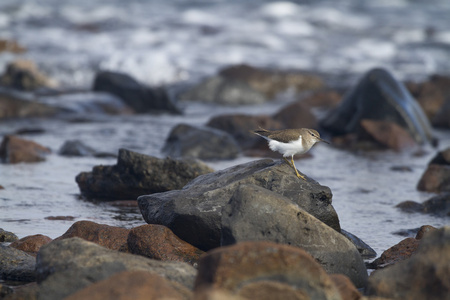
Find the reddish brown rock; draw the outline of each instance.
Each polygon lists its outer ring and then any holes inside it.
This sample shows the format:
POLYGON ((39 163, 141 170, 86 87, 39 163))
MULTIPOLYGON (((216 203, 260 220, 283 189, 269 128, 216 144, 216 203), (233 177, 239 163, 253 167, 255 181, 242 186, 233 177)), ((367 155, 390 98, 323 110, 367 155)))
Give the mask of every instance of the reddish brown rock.
POLYGON ((76 218, 72 216, 49 216, 44 218, 47 220, 59 220, 72 221, 76 218))
POLYGON ((159 299, 192 299, 192 292, 180 284, 168 280, 158 275, 143 271, 125 271, 113 275, 110 277, 92 284, 85 288, 65 298, 65 300, 84 300, 88 299, 93 300, 113 299, 118 300, 136 300, 159 299))
POLYGON ((33 162, 39 162, 45 160, 45 155, 49 154, 51 151, 50 149, 32 141, 22 139, 16 136, 10 135, 4 136, 4 138, 0 146, 0 160, 4 163, 8 163, 12 164, 24 162, 28 163, 33 162))
POLYGON ((342 299, 332 280, 314 259, 302 249, 290 246, 266 242, 243 242, 232 246, 222 247, 210 251, 200 259, 198 273, 195 284, 194 291, 201 294, 203 290, 215 289, 224 290, 234 295, 249 299, 342 299))
POLYGON ((199 258, 204 252, 180 239, 167 227, 159 225, 148 224, 131 229, 128 238, 128 249, 130 253, 136 254, 163 261, 177 261, 186 262, 195 266, 199 258))
POLYGON ((24 251, 34 256, 36 256, 37 253, 42 246, 47 244, 51 242, 53 240, 49 237, 44 235, 38 234, 35 235, 27 236, 21 239, 10 244, 10 247, 16 248, 16 249, 24 251))
POLYGON ((12 40, 0 39, 0 53, 3 52, 9 52, 18 54, 26 51, 26 49, 16 41, 12 40))
POLYGON ((418 183, 417 188, 418 190, 423 191, 439 193, 445 191, 450 191, 450 165, 444 165, 430 164, 418 183))
POLYGON ((99 245, 109 249, 115 250, 119 250, 123 245, 127 243, 127 238, 130 230, 128 229, 101 224, 98 224, 94 222, 88 221, 78 221, 71 226, 64 234, 56 239, 54 240, 60 240, 74 237, 78 237, 88 241, 93 242, 99 245))
POLYGON ((361 120, 361 124, 362 128, 378 142, 387 147, 396 151, 400 151, 414 146, 416 144, 414 140, 408 132, 404 129, 395 123, 387 121, 378 121, 366 119, 361 120))
POLYGON ((272 130, 283 128, 283 124, 271 118, 270 116, 262 115, 257 116, 240 114, 236 114, 232 115, 222 115, 214 117, 208 121, 207 126, 225 131, 233 136, 243 150, 254 149, 267 149, 267 143, 261 138, 251 132, 259 127, 272 130))
POLYGON ((301 101, 298 101, 286 106, 278 112, 273 116, 274 120, 275 120, 283 124, 285 128, 317 128, 318 124, 315 115, 311 112, 310 107, 301 101))
POLYGON ((362 295, 354 285, 348 277, 342 274, 331 274, 330 277, 339 291, 340 294, 342 299, 349 300, 356 300, 361 299, 362 295))
POLYGON ((430 233, 428 232, 432 232, 438 229, 434 227, 429 225, 423 225, 423 227, 422 225, 417 233, 415 238, 418 240, 422 239, 425 235, 426 234, 430 233))
POLYGON ((409 258, 417 249, 420 243, 420 241, 414 238, 406 238, 400 242, 396 245, 395 245, 383 252, 381 256, 372 262, 372 266, 376 269, 383 268, 394 264, 398 262, 409 258))

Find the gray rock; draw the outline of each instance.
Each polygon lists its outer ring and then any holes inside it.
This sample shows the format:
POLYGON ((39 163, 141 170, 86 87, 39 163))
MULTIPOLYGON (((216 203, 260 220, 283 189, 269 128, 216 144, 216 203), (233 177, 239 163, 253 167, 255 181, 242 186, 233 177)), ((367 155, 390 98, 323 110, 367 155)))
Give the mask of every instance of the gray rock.
POLYGON ((204 164, 198 161, 186 159, 182 160, 175 160, 170 158, 162 159, 134 152, 124 149, 120 149, 117 164, 113 166, 98 166, 94 167, 92 172, 82 172, 75 178, 84 197, 107 200, 124 200, 135 199, 141 195, 160 192, 182 188, 186 184, 193 179, 202 174, 214 171, 204 164))
POLYGON ((0 279, 30 282, 36 280, 35 269, 36 259, 32 256, 23 251, 7 246, 0 244, 0 279))
POLYGON ((137 113, 143 113, 159 111, 163 111, 177 114, 181 113, 180 109, 173 103, 164 89, 160 88, 151 88, 141 84, 129 75, 123 73, 107 71, 103 71, 98 73, 94 79, 93 88, 94 91, 101 91, 110 93, 120 98, 137 113))
POLYGON ((405 299, 418 300, 425 299, 430 300, 439 299, 449 299, 450 283, 450 227, 446 226, 438 230, 426 234, 421 241, 417 251, 409 258, 389 267, 375 272, 370 276, 367 291, 368 295, 375 295, 392 299, 405 299))
POLYGON ((404 128, 409 132, 416 142, 421 143, 430 143, 434 144, 437 142, 433 136, 431 126, 426 116, 421 108, 402 83, 398 82, 389 72, 383 69, 373 69, 366 73, 356 86, 345 96, 340 105, 321 121, 321 127, 337 135, 343 135, 351 133, 360 133, 361 129, 360 121, 364 119, 375 120, 383 120, 393 122, 404 128))
POLYGON ((305 211, 285 197, 254 185, 240 185, 222 212, 222 245, 229 245, 244 241, 270 241, 294 246, 302 248, 312 255, 328 273, 340 273, 349 277, 357 287, 364 287, 367 281, 367 271, 363 261, 356 247, 345 237, 305 211))
POLYGON ((188 157, 206 160, 231 159, 236 158, 240 151, 240 149, 233 137, 229 134, 220 130, 207 127, 196 127, 185 124, 179 124, 173 128, 168 137, 164 146, 163 151, 168 155, 172 157, 188 157))
POLYGON ((239 165, 223 170, 200 176, 189 183, 182 189, 139 197, 138 202, 141 212, 146 222, 150 224, 159 224, 167 226, 180 238, 204 251, 220 246, 220 236, 222 208, 226 205, 240 184, 253 184, 282 195, 334 229, 340 231, 339 219, 331 203, 332 195, 330 189, 309 178, 305 181, 297 178, 293 169, 283 161, 275 162, 269 159, 264 159, 239 165))
POLYGON ((79 238, 71 238, 53 242, 41 248, 40 252, 38 253, 36 265, 37 279, 40 286, 39 295, 39 299, 61 299, 93 283, 107 278, 116 273, 127 270, 138 270, 145 271, 162 276, 170 280, 180 283, 188 288, 192 289, 197 271, 191 266, 185 263, 179 262, 159 261, 139 256, 115 251, 104 248, 98 245, 79 238))
POLYGON ((376 251, 358 237, 351 233, 342 229, 341 228, 341 233, 349 240, 352 242, 359 252, 362 257, 366 259, 373 258, 377 255, 376 251))
POLYGON ((262 94, 254 89, 244 82, 232 79, 219 75, 208 78, 193 88, 180 95, 180 100, 187 100, 214 103, 228 105, 260 104, 266 102, 268 99, 262 94))
POLYGON ((18 238, 14 233, 7 231, 3 230, 5 229, 0 228, 0 242, 13 242, 19 239, 18 238))
POLYGON ((94 155, 96 151, 79 140, 68 140, 63 144, 58 152, 60 155, 65 156, 94 156, 94 155))

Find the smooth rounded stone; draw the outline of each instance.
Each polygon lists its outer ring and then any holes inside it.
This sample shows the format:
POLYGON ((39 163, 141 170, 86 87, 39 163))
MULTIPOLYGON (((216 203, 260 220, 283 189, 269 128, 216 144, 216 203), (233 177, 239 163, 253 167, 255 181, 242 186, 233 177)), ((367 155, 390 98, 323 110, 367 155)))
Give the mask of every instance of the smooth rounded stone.
POLYGON ((337 289, 338 289, 342 299, 349 300, 361 300, 362 295, 354 285, 348 277, 342 274, 330 274, 330 277, 337 289))
POLYGON ((267 149, 267 141, 251 132, 259 127, 275 130, 284 128, 282 124, 269 116, 263 115, 259 115, 231 114, 229 115, 221 115, 213 117, 208 121, 207 126, 227 132, 232 135, 237 142, 241 149, 245 150, 253 148, 267 149))
POLYGON ((92 156, 94 155, 96 151, 79 140, 69 140, 65 142, 64 143, 59 150, 58 153, 63 156, 92 156))
POLYGON ((402 127, 393 122, 387 121, 378 121, 366 119, 362 119, 361 124, 362 128, 375 140, 379 143, 388 148, 392 149, 396 151, 400 151, 405 150, 411 148, 416 144, 414 140, 408 132, 402 127))
POLYGON ((33 235, 27 236, 10 244, 10 246, 19 250, 24 251, 31 255, 36 256, 37 253, 42 246, 47 244, 51 242, 53 240, 49 237, 41 234, 35 234, 37 235, 33 235))
POLYGON ((83 172, 76 176, 76 180, 83 195, 88 198, 102 199, 106 201, 135 199, 139 196, 145 194, 162 192, 181 188, 193 179, 202 174, 214 171, 203 163, 190 159, 177 160, 169 158, 161 159, 155 157, 137 153, 124 149, 120 149, 118 157, 117 164, 112 166, 95 166, 91 172, 83 172))
POLYGON ((196 101, 234 106, 241 105, 247 105, 251 104, 253 105, 265 103, 268 99, 263 95, 244 82, 233 79, 226 78, 220 75, 216 75, 205 80, 180 95, 180 100, 187 101, 196 101))
POLYGON ((404 201, 396 205, 395 207, 398 208, 404 212, 408 213, 421 212, 423 211, 423 205, 419 203, 414 201, 408 200, 409 201, 404 201))
POLYGON ((381 121, 389 121, 395 123, 409 132, 415 141, 420 144, 427 143, 435 144, 436 141, 432 133, 432 129, 428 120, 425 114, 419 105, 413 98, 403 84, 398 81, 387 71, 383 69, 377 68, 371 70, 364 75, 354 88, 347 93, 340 105, 329 113, 321 122, 321 126, 335 135, 344 135, 352 133, 359 134, 361 130, 361 120, 367 119, 381 121))
POLYGON ((375 272, 369 277, 369 284, 367 290, 367 295, 375 295, 394 299, 429 300, 448 299, 450 288, 450 227, 446 226, 428 234, 422 239, 419 247, 415 253, 411 257, 392 266, 375 272))
POLYGON ((425 236, 430 232, 436 231, 438 229, 434 227, 429 225, 422 225, 417 232, 416 236, 414 237, 418 240, 422 239, 425 236))
POLYGON ((35 268, 36 258, 29 254, 23 251, 1 244, 0 245, 0 279, 7 280, 30 282, 36 280, 36 275, 35 268))
POLYGON ((55 115, 59 111, 57 108, 46 105, 38 102, 34 99, 26 98, 19 94, 13 91, 8 90, 0 87, 0 120, 4 119, 15 118, 45 117, 49 117, 55 115))
POLYGON ((339 273, 347 275, 357 287, 364 287, 367 281, 367 271, 362 258, 355 246, 344 236, 305 211, 285 197, 258 186, 252 185, 240 185, 222 211, 222 234, 221 238, 222 245, 229 245, 244 241, 268 241, 295 246, 303 249, 313 256, 328 273, 339 273))
POLYGON ((280 93, 288 90, 292 90, 296 93, 320 89, 324 86, 323 80, 319 77, 315 75, 302 72, 275 70, 260 68, 244 64, 240 64, 224 68, 219 73, 219 75, 231 80, 235 80, 246 83, 255 90, 261 93, 269 100, 275 98, 280 93))
POLYGON ((341 299, 339 292, 328 275, 310 255, 300 248, 268 242, 244 242, 231 246, 217 248, 207 253, 200 259, 198 273, 195 283, 194 291, 196 295, 203 290, 211 289, 228 291, 233 295, 240 296, 247 299, 341 299))
POLYGON ((150 224, 160 224, 168 227, 181 239, 204 251, 220 246, 222 208, 226 205, 238 187, 243 184, 252 184, 257 185, 286 197, 291 201, 334 229, 340 231, 339 219, 331 203, 332 194, 329 188, 321 185, 312 179, 301 180, 296 176, 294 171, 289 165, 282 161, 275 162, 269 159, 264 159, 238 165, 212 173, 199 176, 181 189, 138 197, 138 204, 145 221, 150 224))
POLYGON ((0 158, 1 162, 9 164, 13 164, 25 162, 25 163, 29 163, 45 161, 45 156, 52 152, 50 149, 39 144, 33 141, 23 139, 13 135, 6 135, 3 139, 0 145, 0 158))
POLYGON ((103 280, 119 272, 126 271, 144 271, 159 275, 169 280, 177 282, 190 289, 192 289, 196 274, 196 270, 188 264, 180 262, 164 261, 159 261, 136 255, 129 254, 107 249, 91 242, 78 238, 71 238, 53 242, 41 248, 37 257, 36 266, 37 280, 40 286, 40 299, 61 299, 98 281, 103 280))
POLYGON ((159 112, 167 112, 177 114, 181 113, 180 109, 172 102, 166 91, 162 88, 152 88, 143 85, 127 74, 109 71, 103 71, 96 74, 93 85, 93 90, 107 92, 120 98, 137 113, 159 112))
POLYGON ((444 165, 430 164, 420 179, 416 188, 420 191, 424 191, 437 193, 444 192, 450 192, 450 165, 444 165))
POLYGON ((118 250, 126 244, 128 236, 130 229, 100 224, 90 221, 78 221, 73 224, 63 235, 54 240, 61 240, 76 237, 92 242, 109 249, 114 250, 118 250))
POLYGON ((1 85, 13 88, 19 90, 31 91, 42 88, 56 88, 58 85, 56 81, 47 77, 43 73, 39 71, 35 63, 31 61, 27 60, 20 59, 12 62, 8 64, 4 73, 0 77, 0 81, 1 85))
POLYGON ((168 280, 158 275, 143 271, 123 271, 103 280, 96 282, 77 292, 63 299, 66 300, 102 300, 106 299, 123 300, 142 300, 155 299, 188 300, 192 299, 192 292, 188 289, 180 284, 168 280))
POLYGON ((351 233, 342 229, 341 228, 341 233, 349 240, 350 240, 357 249, 360 254, 362 258, 367 259, 376 257, 377 254, 375 250, 371 248, 371 247, 358 237, 351 233))
POLYGON ((284 107, 279 111, 273 115, 273 119, 283 124, 285 128, 317 128, 318 124, 317 119, 311 111, 310 107, 302 101, 298 101, 288 105, 284 107))
POLYGON ((13 242, 18 240, 18 239, 17 235, 11 232, 7 231, 3 230, 5 229, 0 228, 0 242, 13 242))
POLYGON ((433 214, 441 216, 445 216, 449 217, 450 215, 450 192, 445 192, 447 193, 442 193, 429 199, 424 202, 423 203, 423 212, 426 213, 433 214))
POLYGON ((370 263, 370 266, 375 269, 384 268, 393 265, 398 262, 406 259, 410 257, 417 249, 421 241, 414 238, 406 238, 390 248, 384 251, 381 256, 370 263))
POLYGON ((166 141, 162 151, 172 157, 188 157, 206 160, 235 159, 240 152, 239 146, 231 135, 224 131, 207 127, 197 127, 186 124, 179 124, 172 129, 166 141))
POLYGON ((199 258, 204 252, 180 239, 167 227, 161 225, 147 224, 131 229, 127 239, 128 249, 130 253, 144 256, 150 258, 165 261, 181 261, 196 266, 199 258))

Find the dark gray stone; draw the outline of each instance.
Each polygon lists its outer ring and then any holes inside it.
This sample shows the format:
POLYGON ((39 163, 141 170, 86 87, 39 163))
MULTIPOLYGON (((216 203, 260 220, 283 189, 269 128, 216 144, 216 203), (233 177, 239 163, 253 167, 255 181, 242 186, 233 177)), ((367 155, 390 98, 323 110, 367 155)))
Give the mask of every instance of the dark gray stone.
POLYGON ((5 229, 0 228, 0 242, 13 242, 19 239, 18 238, 14 233, 7 231, 3 230, 5 229))
POLYGON ((375 250, 371 248, 371 247, 358 237, 351 233, 342 229, 341 228, 341 233, 348 239, 352 242, 359 252, 361 256, 365 259, 374 258, 377 254, 375 250))
POLYGON ((231 159, 236 158, 240 151, 240 149, 233 137, 229 134, 220 130, 207 127, 196 127, 185 124, 180 124, 173 128, 166 141, 163 150, 166 154, 172 157, 188 157, 206 160, 231 159))
POLYGON ((367 281, 367 272, 363 260, 355 246, 345 237, 305 211, 285 197, 254 185, 240 185, 222 211, 222 245, 229 245, 245 241, 270 241, 300 247, 312 255, 328 273, 340 273, 349 277, 357 287, 364 287, 367 281))
POLYGON ((239 165, 223 170, 200 176, 189 183, 182 189, 139 197, 138 202, 141 212, 146 222, 150 224, 159 224, 167 226, 179 237, 189 243, 205 251, 220 246, 220 236, 222 208, 226 205, 240 184, 253 184, 282 195, 334 229, 340 231, 339 219, 331 203, 332 194, 329 188, 321 185, 312 179, 302 180, 297 177, 293 169, 283 161, 275 162, 269 158, 239 165))
POLYGON ((35 281, 36 277, 35 270, 36 259, 32 256, 23 251, 7 246, 0 244, 0 279, 9 280, 30 282, 35 281))
POLYGON ((182 188, 186 184, 193 179, 202 174, 214 171, 206 165, 193 159, 175 160, 170 158, 162 159, 134 152, 124 149, 120 149, 117 164, 113 166, 97 166, 93 168, 92 172, 82 172, 75 178, 78 184, 82 194, 87 198, 91 198, 107 200, 124 200, 135 199, 141 195, 160 192, 182 188))
POLYGON ((124 253, 104 248, 98 245, 84 240, 80 238, 71 238, 52 242, 42 247, 37 257, 36 268, 38 282, 40 287, 39 291, 40 299, 61 299, 95 282, 105 279, 118 272, 129 270, 136 270, 147 271, 177 282, 191 289, 193 287, 196 271, 192 266, 186 263, 167 261, 158 261, 141 256, 124 253))
POLYGON ((61 147, 58 153, 61 155, 66 156, 94 156, 94 155, 96 151, 79 140, 67 140, 61 147))
POLYGON ((102 71, 97 74, 94 80, 93 87, 93 91, 103 91, 115 95, 121 99, 137 113, 144 113, 161 111, 179 114, 181 113, 180 109, 173 103, 164 89, 160 88, 152 88, 142 85, 129 75, 123 73, 107 71, 102 71))
POLYGON ((372 69, 364 75, 357 85, 346 95, 339 106, 328 114, 321 122, 321 126, 325 129, 337 135, 343 135, 353 133, 359 134, 361 131, 361 126, 360 121, 364 119, 375 120, 383 120, 393 122, 404 128, 409 132, 416 142, 436 144, 429 121, 419 105, 413 98, 403 84, 398 81, 387 71, 383 69, 372 69))

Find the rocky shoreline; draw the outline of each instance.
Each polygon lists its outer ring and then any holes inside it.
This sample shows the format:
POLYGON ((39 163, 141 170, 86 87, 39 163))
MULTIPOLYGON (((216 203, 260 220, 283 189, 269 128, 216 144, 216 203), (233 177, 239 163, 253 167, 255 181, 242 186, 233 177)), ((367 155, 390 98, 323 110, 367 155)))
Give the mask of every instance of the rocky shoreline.
MULTIPOLYGON (((100 165, 78 175, 76 181, 83 197, 97 201, 117 201, 130 200, 137 205, 147 225, 126 229, 88 221, 76 221, 59 238, 52 239, 44 235, 27 236, 19 240, 13 233, 0 230, 0 298, 9 299, 136 299, 159 298, 182 299, 273 299, 285 297, 295 299, 443 299, 449 296, 450 227, 422 226, 415 238, 408 238, 384 252, 373 263, 368 261, 376 255, 369 245, 341 227, 339 217, 332 204, 332 190, 306 175, 307 181, 299 180, 288 165, 279 160, 257 159, 216 172, 199 159, 207 161, 233 158, 237 155, 270 156, 266 145, 248 131, 259 126, 274 129, 290 127, 308 127, 320 129, 330 135, 335 146, 351 151, 365 151, 369 149, 390 149, 396 151, 416 151, 424 144, 433 145, 437 143, 431 126, 450 127, 443 121, 450 99, 450 91, 441 83, 449 79, 434 77, 427 83, 403 85, 383 69, 370 70, 346 95, 326 87, 321 79, 311 74, 268 71, 246 66, 236 66, 225 70, 179 95, 180 101, 214 101, 228 105, 257 104, 271 100, 281 92, 291 88, 300 99, 271 115, 218 115, 202 127, 181 124, 168 135, 163 151, 171 156, 163 159, 124 149, 119 149, 116 165, 100 165), (327 108, 327 115, 319 121, 312 112, 313 107, 327 108), (431 85, 433 89, 432 97, 426 97, 431 85), (368 275, 367 268, 376 270, 368 275), (9 281, 23 283, 16 286, 9 281)), ((92 93, 108 93, 106 103, 92 102, 105 114, 163 113, 177 115, 183 113, 166 91, 145 86, 125 74, 102 72, 96 77, 92 93)), ((450 148, 436 153, 416 189, 439 194, 422 203, 407 202, 399 204, 399 209, 449 217, 450 166, 450 148)), ((54 104, 51 100, 21 98, 7 89, 0 97, 0 105, 5 108, 0 118, 63 117, 80 117, 94 107, 74 102, 54 104)), ((51 149, 11 133, 4 136, 0 148, 0 160, 5 164, 28 163, 44 163, 51 149)), ((110 153, 99 153, 81 142, 66 143, 57 153, 62 156, 117 156, 110 153)), ((33 72, 8 68, 11 83, 18 72, 33 72)), ((40 75, 33 87, 46 82, 40 75)))

